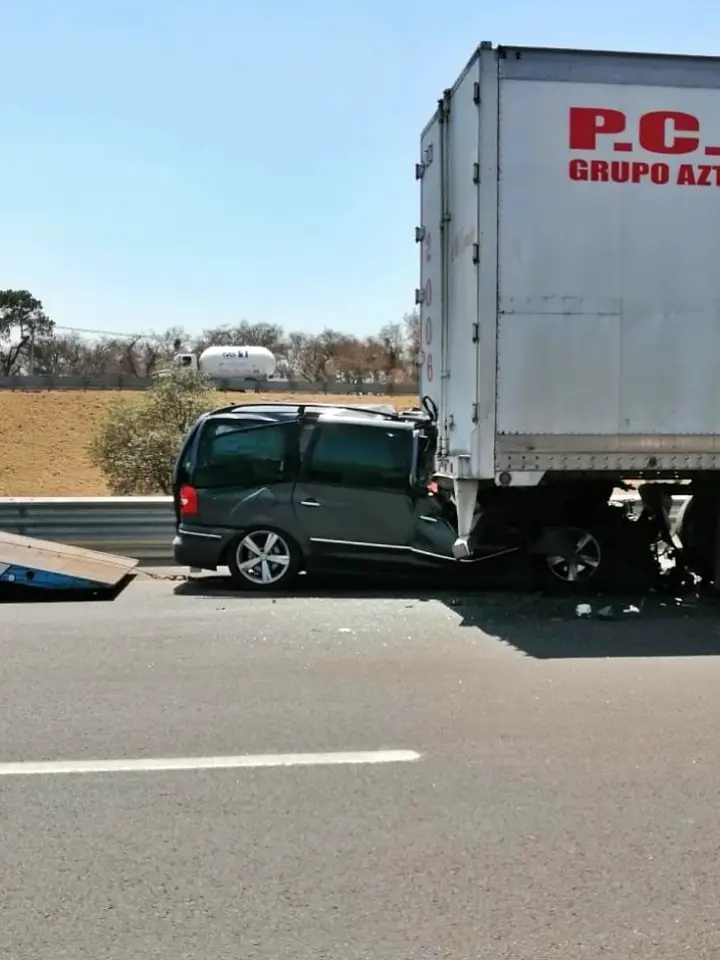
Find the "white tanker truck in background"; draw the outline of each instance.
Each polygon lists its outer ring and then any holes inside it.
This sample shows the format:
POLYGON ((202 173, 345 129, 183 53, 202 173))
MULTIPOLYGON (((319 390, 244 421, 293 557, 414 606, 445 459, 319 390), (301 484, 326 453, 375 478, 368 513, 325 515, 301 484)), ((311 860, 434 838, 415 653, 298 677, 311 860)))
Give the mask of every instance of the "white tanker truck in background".
POLYGON ((199 356, 194 353, 178 353, 173 357, 172 366, 200 372, 214 380, 244 379, 251 380, 266 380, 274 375, 277 364, 276 357, 269 349, 259 346, 236 346, 212 346, 204 350, 199 356))

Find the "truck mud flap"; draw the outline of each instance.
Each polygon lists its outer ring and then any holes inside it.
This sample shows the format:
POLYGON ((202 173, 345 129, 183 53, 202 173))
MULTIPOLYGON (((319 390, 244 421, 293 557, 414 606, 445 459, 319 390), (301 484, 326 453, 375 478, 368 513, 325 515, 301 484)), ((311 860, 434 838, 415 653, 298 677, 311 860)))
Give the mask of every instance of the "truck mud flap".
POLYGON ((21 536, 0 531, 0 601, 23 602, 42 600, 113 600, 133 580, 139 560, 98 552, 68 545, 21 536))

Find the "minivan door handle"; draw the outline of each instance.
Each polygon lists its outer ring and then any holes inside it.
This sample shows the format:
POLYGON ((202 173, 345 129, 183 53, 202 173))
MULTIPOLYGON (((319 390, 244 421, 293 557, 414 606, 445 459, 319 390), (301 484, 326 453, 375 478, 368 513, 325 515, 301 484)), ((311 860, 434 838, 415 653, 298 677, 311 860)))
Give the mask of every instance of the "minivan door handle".
POLYGON ((321 504, 317 499, 312 498, 305 500, 301 501, 301 505, 305 507, 317 508, 321 506, 321 504))

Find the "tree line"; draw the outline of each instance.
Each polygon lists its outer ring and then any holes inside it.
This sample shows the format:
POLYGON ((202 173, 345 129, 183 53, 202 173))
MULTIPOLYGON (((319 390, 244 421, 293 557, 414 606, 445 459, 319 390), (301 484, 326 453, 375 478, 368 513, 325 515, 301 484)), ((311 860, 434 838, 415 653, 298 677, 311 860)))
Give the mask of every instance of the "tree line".
POLYGON ((104 336, 90 339, 74 332, 59 331, 41 304, 28 290, 0 290, 0 377, 33 373, 60 376, 120 375, 150 378, 179 352, 201 353, 208 346, 251 345, 268 347, 278 359, 277 376, 318 383, 332 378, 347 382, 410 382, 418 379, 419 343, 419 319, 416 312, 407 313, 400 322, 387 323, 373 336, 359 337, 329 328, 316 335, 300 331, 287 333, 280 325, 245 321, 208 327, 198 335, 191 335, 181 327, 135 336, 104 336))

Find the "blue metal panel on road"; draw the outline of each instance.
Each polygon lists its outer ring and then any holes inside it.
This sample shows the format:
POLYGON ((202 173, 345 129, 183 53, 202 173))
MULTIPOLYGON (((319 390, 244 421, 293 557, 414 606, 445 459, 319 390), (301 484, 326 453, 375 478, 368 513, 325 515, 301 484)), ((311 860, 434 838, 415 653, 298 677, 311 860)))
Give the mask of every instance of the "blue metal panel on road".
POLYGON ((48 590, 85 590, 101 588, 105 585, 95 581, 59 573, 50 572, 16 565, 4 564, 0 562, 0 583, 7 583, 25 587, 30 587, 48 590))

